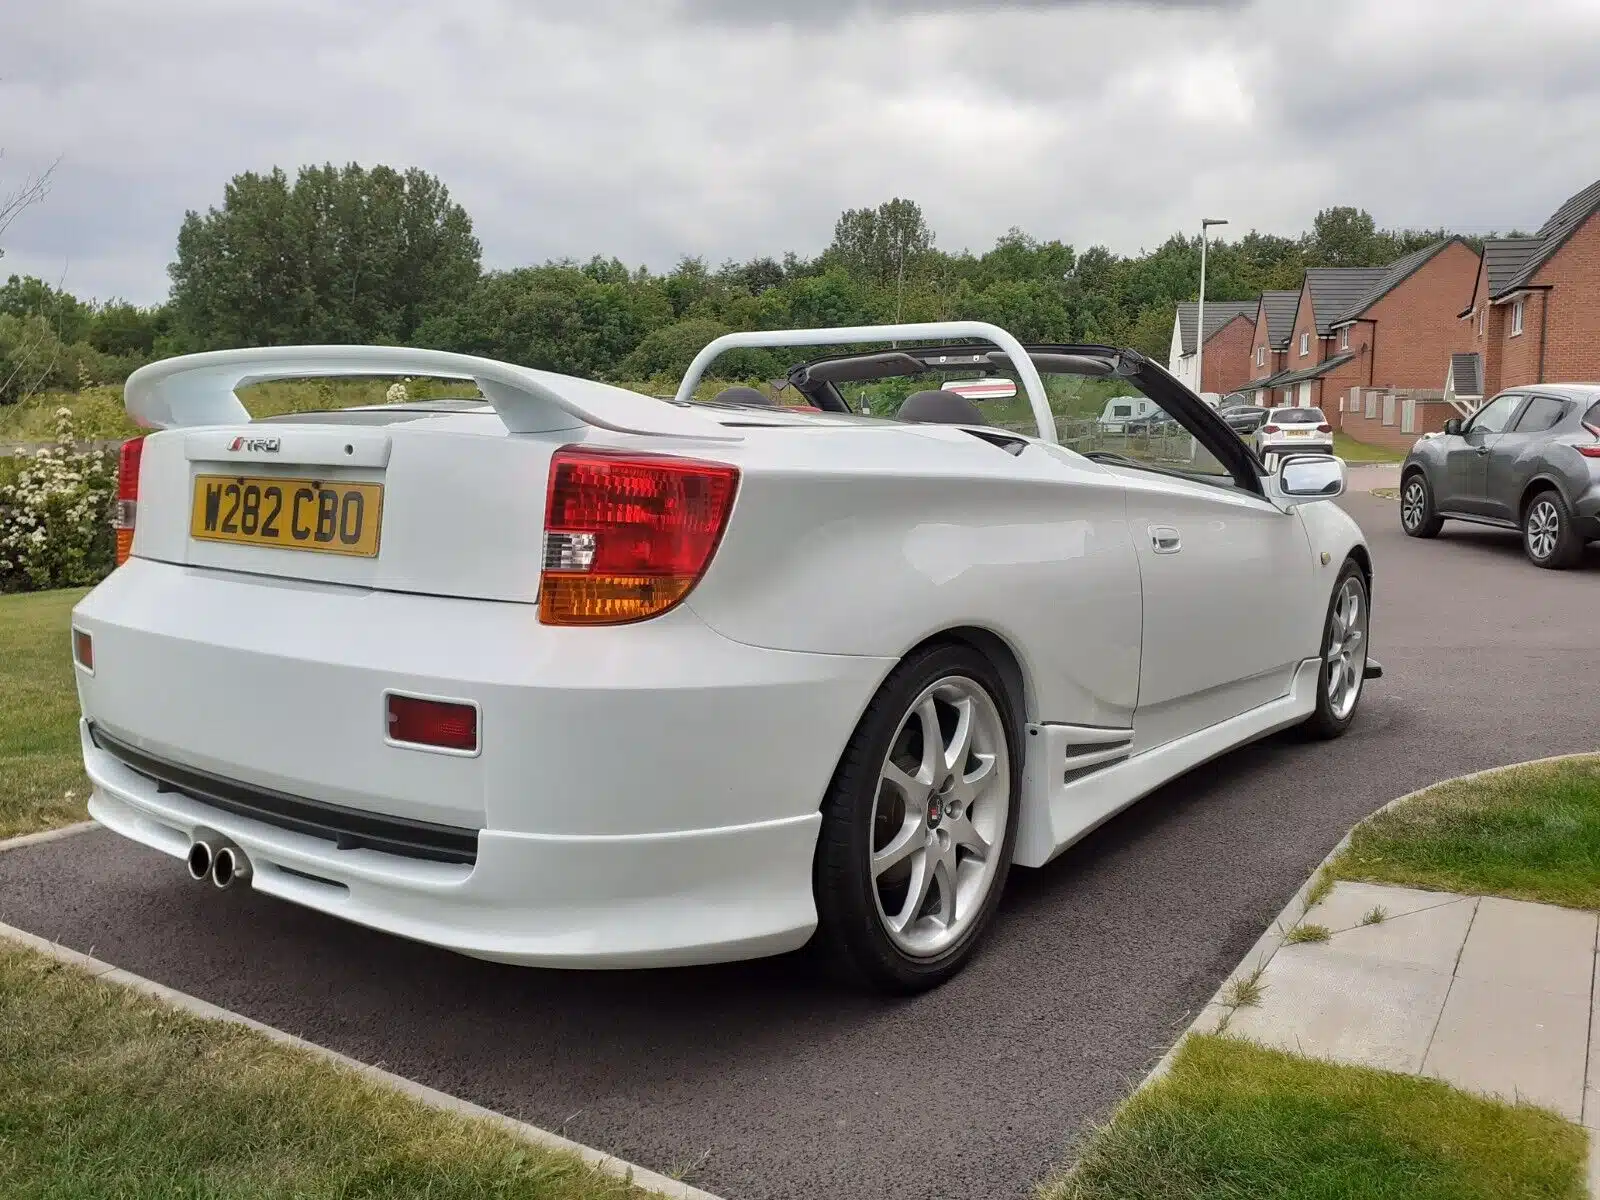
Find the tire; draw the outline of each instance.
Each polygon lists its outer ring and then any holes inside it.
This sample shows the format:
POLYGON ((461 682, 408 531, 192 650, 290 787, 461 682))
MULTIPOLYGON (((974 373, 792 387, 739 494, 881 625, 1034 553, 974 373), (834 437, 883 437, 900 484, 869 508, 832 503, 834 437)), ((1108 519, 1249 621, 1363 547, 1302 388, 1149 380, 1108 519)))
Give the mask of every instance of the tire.
POLYGON ((1370 610, 1370 593, 1367 579, 1361 567, 1352 559, 1347 558, 1336 580, 1325 617, 1317 692, 1317 707, 1301 728, 1312 737, 1326 740, 1342 736, 1353 721, 1364 685, 1370 610), (1352 617, 1347 606, 1351 592, 1355 595, 1356 609, 1352 617), (1341 671, 1339 688, 1329 686, 1336 670, 1341 671), (1356 634, 1355 645, 1351 644, 1351 632, 1356 634))
POLYGON ((1552 488, 1536 494, 1526 505, 1522 518, 1523 545, 1529 560, 1536 566, 1549 569, 1567 569, 1577 564, 1582 557, 1584 541, 1577 533, 1570 510, 1560 492, 1552 488))
POLYGON ((1443 525, 1443 518, 1437 515, 1430 485, 1422 471, 1413 471, 1402 480, 1400 495, 1400 514, 1403 531, 1410 537, 1429 539, 1437 536, 1443 525))
POLYGON ((825 798, 814 870, 814 891, 819 921, 815 947, 846 975, 884 992, 907 994, 933 988, 955 975, 975 954, 998 905, 1011 864, 1021 794, 1021 756, 1015 716, 997 671, 981 653, 962 644, 937 644, 910 655, 888 677, 862 717, 844 751, 825 798), (953 777, 946 761, 967 710, 968 750, 953 777), (927 754, 929 709, 940 745, 927 754), (915 889, 924 880, 922 901, 914 901, 915 889))

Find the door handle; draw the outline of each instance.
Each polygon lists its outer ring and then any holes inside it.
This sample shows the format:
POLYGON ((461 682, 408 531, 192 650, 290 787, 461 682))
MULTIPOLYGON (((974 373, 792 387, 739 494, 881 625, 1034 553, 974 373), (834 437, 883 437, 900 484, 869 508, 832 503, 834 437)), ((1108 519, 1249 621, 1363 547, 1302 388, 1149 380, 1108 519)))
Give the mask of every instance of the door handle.
POLYGON ((1480 456, 1487 456, 1490 451, 1487 445, 1477 447, 1476 453, 1480 456))
POLYGON ((1178 530, 1169 526, 1150 526, 1149 532, 1154 552, 1158 554, 1173 554, 1181 551, 1181 537, 1178 530))

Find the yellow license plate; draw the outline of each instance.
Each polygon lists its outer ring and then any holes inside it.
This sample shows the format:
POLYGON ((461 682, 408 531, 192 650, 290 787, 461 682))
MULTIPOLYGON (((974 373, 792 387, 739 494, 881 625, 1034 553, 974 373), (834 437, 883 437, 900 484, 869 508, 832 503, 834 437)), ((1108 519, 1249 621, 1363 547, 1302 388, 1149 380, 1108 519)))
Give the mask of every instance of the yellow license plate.
POLYGON ((333 482, 298 478, 200 475, 195 478, 191 516, 191 536, 198 539, 374 558, 378 553, 384 486, 374 483, 333 482))
POLYGON ((1289 430, 1288 433, 1290 437, 1304 437, 1309 435, 1310 431, 1308 430, 1289 430))

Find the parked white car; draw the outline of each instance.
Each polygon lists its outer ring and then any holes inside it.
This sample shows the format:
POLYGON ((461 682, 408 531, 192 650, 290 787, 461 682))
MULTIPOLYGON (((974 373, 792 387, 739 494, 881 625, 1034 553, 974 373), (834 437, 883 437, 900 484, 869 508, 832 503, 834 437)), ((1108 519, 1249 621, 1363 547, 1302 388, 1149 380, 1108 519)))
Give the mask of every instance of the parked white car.
POLYGON ((1138 353, 1094 346, 1025 347, 996 326, 962 323, 726 335, 705 348, 672 401, 474 357, 398 348, 294 347, 199 354, 143 367, 126 384, 127 410, 154 433, 124 448, 120 567, 75 607, 72 624, 91 814, 116 832, 175 857, 206 887, 245 886, 372 927, 490 960, 561 967, 632 967, 728 960, 794 950, 813 938, 878 988, 915 991, 955 973, 978 947, 1012 865, 1039 866, 1146 792, 1231 748, 1293 724, 1335 737, 1353 720, 1365 677, 1371 561, 1357 526, 1332 503, 1345 479, 1338 459, 1289 458, 1270 476, 1207 405, 1138 353), (1202 447, 1184 464, 1061 448, 1040 373, 1127 379, 1202 447), (459 377, 482 395, 250 421, 234 390, 250 380, 334 375, 459 377), (788 381, 813 407, 778 408, 748 388, 701 406, 687 401, 716 354, 734 347, 892 342, 901 350, 842 354, 796 366, 788 381), (942 377, 1010 378, 1026 392, 1038 429, 1024 435, 989 426, 972 399, 941 387, 942 377), (890 422, 850 413, 838 386, 900 373, 927 383, 890 422))
POLYGON ((1258 454, 1271 466, 1268 456, 1315 453, 1332 454, 1334 449, 1333 430, 1322 411, 1314 407, 1284 407, 1272 409, 1254 435, 1254 444, 1258 454))

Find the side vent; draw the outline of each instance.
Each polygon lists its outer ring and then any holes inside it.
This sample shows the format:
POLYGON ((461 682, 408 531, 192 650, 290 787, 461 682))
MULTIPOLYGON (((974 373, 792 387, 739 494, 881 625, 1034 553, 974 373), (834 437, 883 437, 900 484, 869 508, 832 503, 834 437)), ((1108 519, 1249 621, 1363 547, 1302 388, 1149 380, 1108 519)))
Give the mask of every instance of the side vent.
POLYGON ((1128 757, 1133 735, 1132 730, 1072 726, 1064 728, 1067 736, 1062 784, 1069 784, 1122 761, 1128 757))

